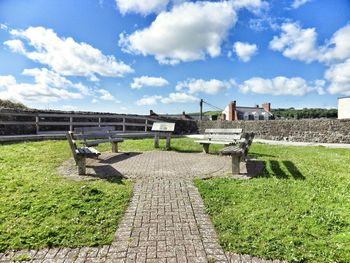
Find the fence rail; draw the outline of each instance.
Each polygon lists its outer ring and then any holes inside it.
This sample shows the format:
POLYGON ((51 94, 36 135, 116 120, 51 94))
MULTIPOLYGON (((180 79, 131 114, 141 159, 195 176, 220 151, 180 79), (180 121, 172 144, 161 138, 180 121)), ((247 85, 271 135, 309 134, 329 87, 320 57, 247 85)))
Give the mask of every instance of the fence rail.
POLYGON ((119 130, 123 132, 135 131, 129 128, 134 128, 139 129, 143 127, 142 131, 147 132, 152 126, 153 122, 158 120, 152 117, 144 116, 109 114, 98 114, 90 113, 83 114, 65 113, 61 114, 57 113, 40 113, 18 112, 0 111, 0 129, 3 127, 17 125, 26 125, 35 126, 36 134, 54 133, 55 132, 60 133, 65 132, 61 130, 59 131, 51 130, 53 127, 62 126, 67 127, 66 131, 70 130, 71 132, 75 127, 88 126, 96 126, 100 127, 107 126, 119 126, 119 130), (43 126, 46 128, 51 127, 50 131, 42 131, 43 126), (17 118, 21 118, 24 120, 17 120, 17 118), (27 120, 31 118, 33 120, 27 120))

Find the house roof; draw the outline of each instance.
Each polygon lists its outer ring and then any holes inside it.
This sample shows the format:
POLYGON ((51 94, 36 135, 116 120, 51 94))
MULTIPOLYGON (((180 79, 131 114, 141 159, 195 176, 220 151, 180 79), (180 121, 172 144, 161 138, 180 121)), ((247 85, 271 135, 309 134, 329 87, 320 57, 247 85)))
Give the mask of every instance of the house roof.
POLYGON ((272 115, 271 113, 266 111, 262 108, 250 107, 243 107, 237 106, 239 107, 236 107, 237 112, 243 114, 253 114, 251 115, 258 113, 260 115, 262 115, 264 113, 269 113, 267 114, 272 115))

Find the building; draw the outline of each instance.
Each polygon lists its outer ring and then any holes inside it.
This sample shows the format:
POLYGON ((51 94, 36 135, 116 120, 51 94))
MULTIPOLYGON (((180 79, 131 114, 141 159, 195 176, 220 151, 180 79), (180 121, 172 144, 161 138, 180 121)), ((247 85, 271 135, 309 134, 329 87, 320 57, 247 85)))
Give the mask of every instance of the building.
POLYGON ((258 104, 254 107, 246 107, 238 106, 236 105, 236 101, 232 101, 225 109, 220 119, 233 121, 240 120, 268 120, 273 118, 273 114, 271 112, 271 104, 269 103, 263 103, 261 107, 260 108, 258 104))
POLYGON ((338 98, 338 119, 350 119, 350 96, 346 97, 338 98))

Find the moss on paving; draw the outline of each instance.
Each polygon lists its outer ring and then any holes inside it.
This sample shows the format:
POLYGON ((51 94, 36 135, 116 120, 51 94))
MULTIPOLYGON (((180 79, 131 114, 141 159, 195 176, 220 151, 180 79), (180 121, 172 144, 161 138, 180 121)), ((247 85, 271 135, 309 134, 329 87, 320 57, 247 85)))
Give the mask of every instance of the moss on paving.
POLYGON ((350 262, 350 150, 344 149, 332 149, 321 147, 291 147, 256 144, 252 146, 251 155, 265 162, 265 169, 259 178, 250 180, 214 179, 204 181, 196 180, 196 184, 204 200, 207 211, 210 215, 218 233, 222 246, 227 250, 243 254, 248 254, 268 259, 283 259, 293 262, 350 262))
POLYGON ((0 251, 12 249, 36 248, 56 246, 72 247, 81 246, 95 246, 111 243, 118 223, 128 203, 131 193, 131 181, 117 179, 109 182, 103 180, 89 181, 74 181, 60 177, 57 173, 57 167, 66 159, 70 158, 70 152, 66 141, 47 141, 43 142, 22 143, 6 145, 0 145, 0 251))

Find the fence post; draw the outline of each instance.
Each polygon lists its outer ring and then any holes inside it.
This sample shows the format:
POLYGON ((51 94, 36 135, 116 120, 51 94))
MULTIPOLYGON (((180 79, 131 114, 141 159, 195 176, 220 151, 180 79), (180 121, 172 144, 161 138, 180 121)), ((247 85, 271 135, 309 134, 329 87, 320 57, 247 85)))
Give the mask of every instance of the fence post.
POLYGON ((123 118, 123 132, 125 132, 126 131, 125 118, 123 118))
POLYGON ((69 128, 72 133, 73 130, 73 117, 70 117, 70 124, 69 128))
POLYGON ((39 117, 38 113, 35 117, 36 132, 36 134, 39 134, 40 130, 39 123, 39 117))
POLYGON ((148 119, 146 119, 145 122, 145 132, 147 132, 148 126, 148 119))

